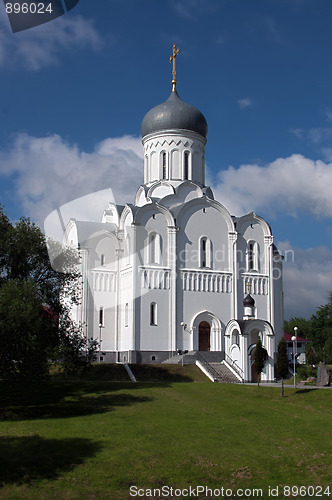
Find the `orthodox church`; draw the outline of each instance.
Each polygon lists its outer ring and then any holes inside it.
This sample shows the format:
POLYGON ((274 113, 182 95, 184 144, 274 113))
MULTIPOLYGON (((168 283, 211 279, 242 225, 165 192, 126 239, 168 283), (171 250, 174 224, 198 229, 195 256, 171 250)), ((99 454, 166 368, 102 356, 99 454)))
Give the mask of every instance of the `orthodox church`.
POLYGON ((236 372, 238 378, 243 381, 254 381, 253 354, 259 335, 263 345, 266 359, 261 381, 273 381, 276 346, 283 333, 282 257, 274 244, 270 226, 264 219, 252 212, 241 217, 234 217, 214 196, 212 190, 205 183, 205 149, 207 133, 207 121, 198 109, 182 101, 176 90, 175 59, 179 51, 174 44, 171 59, 173 63, 172 92, 167 100, 148 111, 141 124, 142 141, 144 150, 144 181, 137 191, 134 203, 122 206, 111 203, 106 207, 99 222, 87 222, 71 219, 65 231, 64 244, 80 249, 82 280, 82 302, 72 311, 76 321, 82 325, 88 338, 94 338, 101 341, 101 360, 108 362, 151 363, 166 362, 180 350, 186 350, 191 354, 201 352, 207 360, 222 361, 236 372))

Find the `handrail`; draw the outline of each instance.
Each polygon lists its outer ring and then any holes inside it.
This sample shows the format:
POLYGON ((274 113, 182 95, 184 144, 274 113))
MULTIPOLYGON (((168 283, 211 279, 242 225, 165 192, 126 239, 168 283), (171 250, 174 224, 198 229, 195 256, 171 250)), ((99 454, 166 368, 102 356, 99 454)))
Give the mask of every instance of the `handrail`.
POLYGON ((202 362, 207 368, 210 372, 216 379, 220 379, 220 375, 211 365, 198 351, 196 354, 198 360, 202 362))
POLYGON ((226 352, 225 354, 225 360, 234 370, 240 376, 243 381, 244 377, 244 372, 241 367, 237 364, 235 360, 233 360, 226 352))

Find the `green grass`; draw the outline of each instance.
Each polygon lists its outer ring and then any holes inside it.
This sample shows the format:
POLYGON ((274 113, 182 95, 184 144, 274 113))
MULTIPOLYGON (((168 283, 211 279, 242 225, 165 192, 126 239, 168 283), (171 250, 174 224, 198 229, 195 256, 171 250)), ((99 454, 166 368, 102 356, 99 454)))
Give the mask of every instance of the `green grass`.
MULTIPOLYGON (((209 380, 196 365, 169 365, 151 364, 147 365, 137 364, 130 364, 131 369, 136 377, 137 381, 160 382, 208 382, 209 380)), ((120 382, 129 382, 130 378, 125 368, 122 364, 109 364, 103 363, 99 364, 95 363, 87 372, 80 376, 70 376, 69 380, 107 381, 120 382)), ((65 380, 65 375, 57 365, 52 365, 50 372, 51 380, 65 380)))
MULTIPOLYGON (((167 485, 179 488, 202 485, 212 488, 262 488, 267 499, 268 486, 297 485, 331 485, 332 443, 330 433, 331 424, 332 394, 331 390, 286 389, 286 398, 281 398, 279 388, 205 383, 180 383, 154 381, 141 383, 97 381, 47 382, 30 391, 17 391, 1 383, 0 437, 0 499, 130 499, 129 489, 132 484, 144 488, 156 488, 167 485)), ((202 495, 198 498, 214 498, 202 495)))

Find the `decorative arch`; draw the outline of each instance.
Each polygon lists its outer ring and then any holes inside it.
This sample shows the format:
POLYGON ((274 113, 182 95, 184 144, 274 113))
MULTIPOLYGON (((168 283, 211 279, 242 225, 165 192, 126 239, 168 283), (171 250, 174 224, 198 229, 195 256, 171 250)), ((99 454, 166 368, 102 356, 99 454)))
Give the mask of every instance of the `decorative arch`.
POLYGON ((134 206, 130 204, 126 204, 121 213, 121 214, 119 222, 119 229, 123 230, 126 224, 127 217, 131 217, 130 224, 133 221, 135 212, 135 208, 134 206))
POLYGON ((251 212, 239 218, 237 222, 237 230, 240 234, 244 234, 245 229, 251 224, 253 223, 257 223, 262 227, 264 236, 267 237, 272 237, 272 233, 271 228, 267 222, 264 219, 253 212, 251 212))
POLYGON ((160 180, 152 185, 147 192, 147 197, 151 199, 151 198, 155 197, 156 198, 163 198, 166 196, 172 196, 175 192, 175 190, 173 186, 166 180, 160 180))
POLYGON ((190 323, 190 329, 193 333, 192 338, 192 350, 199 350, 199 340, 200 326, 201 324, 201 331, 203 327, 207 329, 209 324, 210 345, 208 350, 213 351, 222 351, 224 347, 224 342, 223 338, 224 326, 220 319, 213 313, 209 311, 205 310, 200 312, 193 317, 190 323))
POLYGON ((141 224, 142 220, 149 212, 154 213, 158 212, 164 215, 168 226, 174 226, 175 222, 173 216, 169 210, 156 202, 154 202, 147 205, 140 207, 137 211, 134 217, 134 221, 133 222, 137 224, 141 224))
POLYGON ((180 221, 184 214, 193 207, 197 206, 199 208, 209 207, 209 206, 214 208, 222 214, 227 225, 228 231, 235 233, 235 228, 233 220, 230 214, 226 208, 220 203, 204 195, 200 198, 196 198, 189 201, 180 209, 177 219, 180 221))

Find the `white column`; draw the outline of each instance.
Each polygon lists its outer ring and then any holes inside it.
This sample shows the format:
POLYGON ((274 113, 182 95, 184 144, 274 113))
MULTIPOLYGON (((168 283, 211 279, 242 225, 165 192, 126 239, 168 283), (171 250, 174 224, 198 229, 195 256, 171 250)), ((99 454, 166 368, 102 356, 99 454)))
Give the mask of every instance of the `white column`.
POLYGON ((242 367, 245 381, 249 381, 251 378, 251 368, 249 360, 248 351, 248 336, 246 335, 240 335, 239 339, 240 341, 240 350, 242 358, 242 367))
POLYGON ((178 228, 174 226, 168 226, 168 255, 169 260, 168 264, 171 270, 170 273, 170 289, 169 312, 169 316, 170 320, 169 327, 169 341, 168 343, 170 351, 175 351, 176 347, 177 318, 177 310, 176 312, 177 303, 176 290, 177 282, 176 278, 177 274, 177 255, 176 236, 178 228))
POLYGON ((88 299, 89 275, 89 249, 85 248, 80 248, 81 262, 82 284, 82 299, 81 303, 79 307, 80 308, 78 316, 78 320, 83 326, 86 338, 88 338, 89 334, 88 327, 89 327, 88 322, 88 306, 89 308, 88 299))

